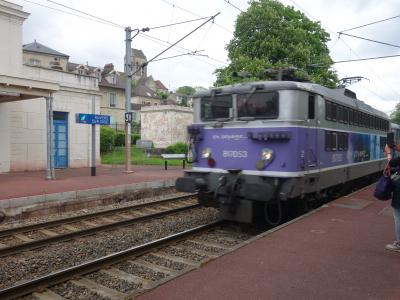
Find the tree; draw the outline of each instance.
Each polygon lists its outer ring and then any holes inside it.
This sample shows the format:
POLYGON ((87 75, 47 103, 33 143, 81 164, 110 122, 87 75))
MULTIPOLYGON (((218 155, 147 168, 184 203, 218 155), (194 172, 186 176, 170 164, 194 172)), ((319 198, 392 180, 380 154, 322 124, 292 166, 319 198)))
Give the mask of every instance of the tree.
POLYGON ((195 88, 188 86, 181 86, 183 87, 179 87, 176 91, 178 93, 188 96, 192 96, 194 95, 196 91, 195 88))
POLYGON ((297 68, 296 75, 304 78, 305 73, 314 82, 330 87, 335 87, 338 81, 336 73, 329 69, 333 62, 329 55, 329 50, 326 44, 330 39, 329 34, 321 27, 320 23, 311 21, 302 13, 289 6, 285 6, 276 0, 252 0, 247 11, 240 14, 237 19, 233 38, 226 47, 231 62, 227 67, 216 70, 217 79, 215 86, 230 84, 242 81, 264 80, 268 78, 265 70, 271 68, 297 68))
POLYGON ((400 124, 400 103, 397 103, 394 110, 390 115, 390 118, 393 123, 400 124))
POLYGON ((182 95, 181 98, 181 102, 177 105, 184 106, 188 106, 188 100, 194 95, 196 91, 195 88, 188 86, 181 86, 183 87, 179 87, 176 91, 176 93, 178 93, 182 95))

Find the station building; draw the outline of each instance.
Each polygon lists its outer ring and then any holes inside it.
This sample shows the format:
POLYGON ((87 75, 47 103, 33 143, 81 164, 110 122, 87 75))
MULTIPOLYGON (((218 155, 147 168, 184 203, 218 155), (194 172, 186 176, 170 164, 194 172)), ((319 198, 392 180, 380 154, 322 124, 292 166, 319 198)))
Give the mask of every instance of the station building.
MULTIPOLYGON (((48 132, 50 127, 53 126, 53 144, 54 158, 52 163, 56 168, 79 167, 90 167, 91 153, 91 126, 75 123, 76 113, 100 113, 100 102, 101 94, 98 87, 98 78, 95 71, 92 75, 81 72, 79 67, 76 73, 67 71, 68 56, 35 42, 22 46, 22 24, 29 14, 23 11, 21 6, 6 1, 0 0, 0 38, 2 42, 0 48, 0 172, 42 170, 48 166, 49 151, 48 147, 50 139, 48 132), (50 105, 53 110, 52 118, 48 114, 50 105), (52 124, 48 121, 53 120, 52 124)), ((96 162, 100 161, 99 144, 99 129, 96 133, 96 162)))

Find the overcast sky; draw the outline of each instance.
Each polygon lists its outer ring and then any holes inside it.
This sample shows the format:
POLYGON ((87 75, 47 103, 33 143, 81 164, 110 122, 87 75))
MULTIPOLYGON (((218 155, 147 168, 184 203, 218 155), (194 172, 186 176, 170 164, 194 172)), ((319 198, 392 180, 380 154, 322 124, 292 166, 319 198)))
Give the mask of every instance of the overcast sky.
MULTIPOLYGON (((223 0, 138 0, 134 1, 122 0, 105 1, 93 0, 55 0, 59 3, 84 11, 124 26, 135 28, 151 27, 209 16, 219 13, 214 23, 207 24, 179 44, 181 48, 171 49, 161 57, 173 56, 195 50, 206 50, 201 53, 210 57, 197 57, 187 56, 151 63, 148 68, 148 74, 161 81, 171 90, 184 85, 210 87, 215 80, 214 69, 228 65, 225 47, 232 37, 237 16, 241 12, 223 0)), ((87 63, 94 66, 100 66, 112 62, 119 70, 123 71, 124 43, 125 34, 122 28, 102 24, 46 8, 24 0, 7 0, 22 5, 26 11, 32 14, 24 24, 23 43, 31 43, 34 39, 45 45, 70 56, 70 62, 87 63)), ((343 36, 339 40, 336 32, 342 30, 393 16, 400 15, 400 0, 373 1, 369 0, 313 0, 281 0, 281 2, 304 12, 313 20, 318 20, 331 35, 332 40, 329 44, 332 59, 336 61, 367 57, 400 54, 400 49, 343 36)), ((387 113, 391 111, 400 99, 400 57, 370 61, 334 64, 339 77, 352 76, 361 76, 369 78, 350 87, 357 93, 359 99, 387 113)), ((141 34, 133 40, 133 47, 142 50, 149 60, 169 46, 162 41, 173 43, 202 23, 203 20, 178 26, 148 31, 146 36, 141 34)), ((400 46, 400 17, 392 20, 352 31, 347 33, 394 44, 400 46)), ((68 9, 45 0, 31 0, 36 3, 62 10, 68 9)), ((228 0, 241 10, 246 10, 248 4, 246 0, 228 0)))

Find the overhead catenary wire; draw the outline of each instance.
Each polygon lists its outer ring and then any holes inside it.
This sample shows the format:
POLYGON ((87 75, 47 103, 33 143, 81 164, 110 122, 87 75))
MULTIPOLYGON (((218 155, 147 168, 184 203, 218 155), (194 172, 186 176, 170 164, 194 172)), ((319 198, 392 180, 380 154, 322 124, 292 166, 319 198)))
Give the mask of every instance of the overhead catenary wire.
POLYGON ((342 35, 343 35, 359 39, 367 41, 372 42, 389 46, 393 47, 400 48, 400 45, 396 45, 384 42, 379 41, 358 36, 345 33, 341 32, 338 32, 339 36, 342 35))
MULTIPOLYGON (((142 33, 139 37, 144 37, 158 42, 160 43, 158 44, 163 43, 167 45, 172 45, 172 43, 161 39, 147 34, 142 33)), ((173 48, 178 48, 186 52, 192 52, 193 50, 188 49, 179 45, 175 45, 175 47, 173 48)), ((209 56, 206 57, 209 59, 218 62, 222 64, 227 65, 227 63, 225 62, 209 56)), ((201 60, 198 60, 207 63, 216 67, 219 67, 217 66, 201 60)), ((175 49, 177 52, 178 50, 175 49)), ((181 53, 183 53, 182 51, 181 53)), ((195 58, 194 56, 193 58, 195 58)))
MULTIPOLYGON (((292 0, 288 0, 295 6, 300 10, 313 19, 319 22, 320 22, 321 26, 325 27, 327 30, 340 38, 340 35, 335 32, 325 25, 323 25, 321 21, 314 17, 307 11, 299 5, 294 1, 292 0)), ((397 91, 390 85, 384 80, 383 80, 381 76, 366 63, 365 64, 365 65, 375 76, 377 78, 388 87, 400 98, 400 93, 397 91)), ((357 57, 357 58, 361 59, 360 55, 355 51, 342 39, 340 39, 341 42, 354 53, 357 57)))
MULTIPOLYGON (((162 46, 169 45, 171 45, 171 43, 149 35, 145 34, 142 33, 139 37, 140 38, 144 38, 149 40, 162 46)), ((202 60, 195 56, 191 56, 191 58, 192 58, 203 63, 210 65, 216 68, 218 68, 218 66, 207 61, 202 60)), ((182 54, 186 52, 178 49, 186 49, 177 45, 172 49, 175 51, 182 54)), ((207 57, 208 59, 212 59, 208 56, 207 57)), ((189 50, 186 51, 189 52, 191 51, 189 50)))
POLYGON ((55 1, 51 0, 47 0, 47 1, 52 3, 66 8, 79 13, 86 15, 104 22, 110 23, 112 25, 117 26, 123 28, 127 27, 122 25, 121 25, 111 21, 96 16, 88 13, 71 7, 55 1))
POLYGON ((178 57, 189 55, 201 56, 205 56, 207 55, 196 54, 205 50, 196 50, 196 51, 180 54, 172 56, 161 58, 159 59, 155 59, 151 62, 163 61, 161 60, 166 60, 178 57))
POLYGON ((372 25, 376 24, 390 20, 397 18, 400 18, 400 15, 397 15, 395 16, 383 19, 369 23, 362 25, 354 27, 340 31, 339 33, 343 33, 344 32, 353 30, 361 28, 372 25))
POLYGON ((232 3, 231 4, 230 0, 224 0, 224 2, 228 3, 230 5, 241 12, 242 12, 244 11, 232 3))
MULTIPOLYGON (((159 0, 167 4, 172 6, 173 7, 181 10, 189 14, 199 17, 201 17, 200 15, 182 7, 178 6, 177 5, 166 0, 159 0)), ((233 32, 225 27, 217 23, 214 24, 222 29, 223 29, 231 34, 233 34, 233 32)))
POLYGON ((29 0, 22 0, 28 3, 43 7, 45 8, 59 12, 77 17, 91 21, 105 25, 111 26, 115 28, 116 27, 120 28, 120 26, 116 26, 111 24, 111 23, 100 21, 100 20, 87 17, 70 12, 66 11, 53 7, 49 6, 29 0))
POLYGON ((219 11, 218 13, 211 17, 206 21, 201 24, 194 29, 188 33, 171 45, 156 55, 145 63, 141 65, 141 68, 140 68, 133 73, 132 75, 134 75, 143 67, 147 65, 151 62, 156 59, 170 49, 192 34, 200 28, 212 20, 214 20, 216 16, 217 16, 221 13, 219 11))
MULTIPOLYGON (((99 18, 93 15, 93 17, 89 17, 82 15, 77 14, 39 3, 29 0, 23 0, 23 1, 39 6, 59 12, 95 22, 110 26, 120 28, 124 26, 120 25, 115 25, 111 23, 114 23, 104 19, 106 21, 101 21, 102 18, 99 18)), ((192 22, 208 18, 206 17, 201 17, 196 19, 180 22, 163 25, 150 28, 148 29, 156 29, 164 27, 178 25, 190 22, 192 22)), ((171 43, 142 33, 140 36, 159 44, 163 43, 171 45, 171 43)), ((203 60, 198 59, 192 56, 195 59, 203 63, 205 63, 217 68, 218 66, 203 60)), ((227 64, 220 60, 211 57, 207 55, 206 58, 212 60, 216 61, 223 64, 227 64)), ((183 49, 188 52, 193 52, 193 50, 186 49, 177 45, 174 47, 179 47, 183 49)), ((68 8, 70 7, 64 6, 68 8)), ((85 14, 87 13, 81 12, 85 14)), ((87 14, 90 15, 92 14, 87 14)))
POLYGON ((400 57, 400 54, 396 55, 392 55, 382 56, 372 57, 364 58, 354 59, 338 61, 332 62, 335 64, 342 63, 353 62, 369 60, 383 59, 387 58, 400 57))

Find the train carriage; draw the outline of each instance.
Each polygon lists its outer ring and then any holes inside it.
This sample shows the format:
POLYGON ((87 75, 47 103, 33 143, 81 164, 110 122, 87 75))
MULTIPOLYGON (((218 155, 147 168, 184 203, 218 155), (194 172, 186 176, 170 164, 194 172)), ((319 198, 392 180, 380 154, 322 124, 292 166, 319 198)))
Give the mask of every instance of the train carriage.
POLYGON ((375 174, 385 167, 384 148, 390 126, 388 118, 385 114, 356 99, 355 94, 346 89, 329 89, 316 84, 285 81, 246 83, 212 89, 197 94, 194 100, 194 122, 188 129, 193 168, 185 172, 185 176, 177 180, 176 187, 181 191, 198 193, 200 204, 222 207, 224 218, 244 222, 253 222, 255 217, 262 212, 268 223, 279 223, 282 203, 289 201, 302 201, 305 197, 312 198, 319 197, 334 187, 341 186, 354 180, 375 174), (273 219, 270 214, 271 210, 278 211, 278 217, 273 219))

